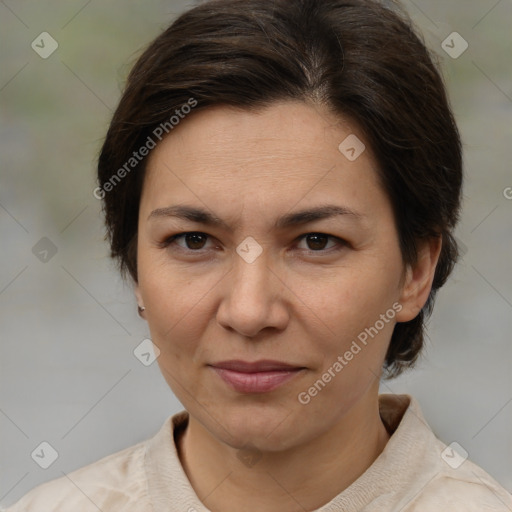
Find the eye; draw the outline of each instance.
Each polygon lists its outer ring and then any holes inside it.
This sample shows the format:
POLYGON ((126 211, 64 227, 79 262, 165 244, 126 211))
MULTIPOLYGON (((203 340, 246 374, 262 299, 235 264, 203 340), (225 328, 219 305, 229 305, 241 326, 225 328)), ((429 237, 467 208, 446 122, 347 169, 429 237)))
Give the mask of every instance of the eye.
POLYGON ((299 244, 305 241, 307 245, 306 250, 313 252, 320 252, 329 250, 338 245, 338 249, 340 249, 344 246, 347 245, 345 241, 337 237, 330 235, 322 233, 309 233, 301 236, 299 244), (330 239, 334 241, 330 246, 328 245, 330 239))
POLYGON ((161 244, 164 248, 172 245, 176 245, 182 249, 186 250, 195 251, 199 251, 205 249, 205 245, 209 237, 210 236, 206 234, 201 232, 184 232, 172 236, 168 238, 161 244))
MULTIPOLYGON (((299 243, 297 247, 307 251, 320 253, 329 251, 332 249, 339 250, 348 245, 345 241, 337 237, 323 233, 308 233, 299 237, 299 243), (304 242, 306 243, 306 247, 299 247, 304 242)), ((208 239, 211 239, 210 235, 200 232, 183 232, 172 236, 160 243, 161 247, 177 246, 181 250, 192 252, 198 252, 212 248, 207 246, 208 239)))

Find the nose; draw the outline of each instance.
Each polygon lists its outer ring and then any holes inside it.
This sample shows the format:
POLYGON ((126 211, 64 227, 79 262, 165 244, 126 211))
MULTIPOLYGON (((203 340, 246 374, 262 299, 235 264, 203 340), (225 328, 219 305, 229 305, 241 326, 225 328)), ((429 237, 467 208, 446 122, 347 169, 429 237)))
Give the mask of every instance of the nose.
POLYGON ((268 259, 264 251, 255 261, 249 263, 235 253, 233 267, 223 280, 222 297, 217 313, 217 320, 220 325, 227 329, 236 331, 245 337, 255 338, 263 329, 272 328, 283 331, 289 320, 289 305, 286 299, 286 287, 276 271, 270 268, 268 259))

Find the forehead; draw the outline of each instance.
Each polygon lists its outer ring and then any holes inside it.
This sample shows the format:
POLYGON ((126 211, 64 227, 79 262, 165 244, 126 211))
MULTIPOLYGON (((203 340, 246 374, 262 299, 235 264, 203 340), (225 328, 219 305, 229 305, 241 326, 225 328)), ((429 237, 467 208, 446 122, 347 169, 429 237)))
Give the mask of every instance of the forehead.
POLYGON ((281 203, 293 205, 300 201, 332 201, 341 195, 345 201, 356 203, 378 190, 376 166, 371 150, 354 123, 334 115, 321 107, 298 102, 285 102, 274 104, 259 111, 240 110, 225 106, 217 106, 191 113, 153 150, 149 157, 144 187, 143 203, 151 202, 153 207, 163 207, 181 197, 209 199, 216 197, 226 202, 237 202, 242 196, 246 204, 258 200, 260 208, 281 203))
POLYGON ((266 159, 299 159, 327 161, 332 160, 332 155, 339 156, 340 136, 359 133, 354 123, 334 115, 321 106, 293 101, 276 103, 257 111, 242 110, 227 106, 218 105, 194 112, 180 122, 174 129, 153 152, 153 157, 170 149, 177 155, 185 153, 188 160, 192 162, 207 158, 244 163, 266 159), (194 151, 189 151, 192 146, 194 151))

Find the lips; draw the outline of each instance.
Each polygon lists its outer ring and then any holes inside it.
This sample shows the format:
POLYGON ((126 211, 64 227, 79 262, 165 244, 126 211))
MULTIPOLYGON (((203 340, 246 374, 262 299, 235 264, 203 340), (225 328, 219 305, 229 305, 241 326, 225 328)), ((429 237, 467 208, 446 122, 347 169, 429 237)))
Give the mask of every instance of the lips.
POLYGON ((251 373, 277 371, 287 371, 299 369, 300 367, 278 361, 268 360, 264 360, 253 362, 247 362, 239 360, 230 360, 212 364, 214 367, 233 371, 243 373, 251 373))
POLYGON ((241 393, 262 393, 271 391, 286 383, 306 368, 277 361, 268 360, 264 360, 253 362, 249 362, 237 360, 230 360, 217 363, 210 365, 220 378, 232 388, 241 393))

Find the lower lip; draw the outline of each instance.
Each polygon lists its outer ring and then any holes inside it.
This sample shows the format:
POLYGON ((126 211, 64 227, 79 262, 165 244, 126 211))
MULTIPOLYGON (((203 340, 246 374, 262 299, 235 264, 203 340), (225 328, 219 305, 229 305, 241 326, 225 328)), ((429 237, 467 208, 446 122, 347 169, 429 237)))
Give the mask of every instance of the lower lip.
POLYGON ((243 393, 262 393, 271 391, 279 387, 287 382, 299 373, 302 369, 290 370, 270 371, 249 373, 245 373, 219 368, 213 367, 217 374, 229 385, 237 391, 243 393))

